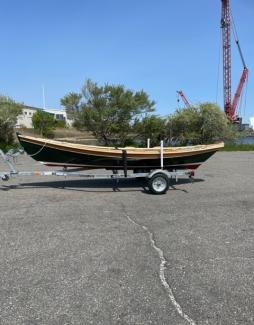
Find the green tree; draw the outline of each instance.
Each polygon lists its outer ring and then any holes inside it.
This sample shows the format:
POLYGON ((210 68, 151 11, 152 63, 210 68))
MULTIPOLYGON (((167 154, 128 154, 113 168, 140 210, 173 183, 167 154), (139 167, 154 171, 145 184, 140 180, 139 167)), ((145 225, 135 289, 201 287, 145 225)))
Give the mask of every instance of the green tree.
POLYGON ((32 122, 33 126, 36 131, 37 129, 41 136, 52 138, 50 137, 53 137, 53 130, 55 129, 56 123, 56 122, 53 115, 42 110, 38 110, 34 115, 33 113, 32 122))
POLYGON ((239 136, 238 127, 237 125, 233 125, 228 119, 225 114, 216 104, 208 103, 204 103, 199 105, 199 112, 201 120, 201 143, 211 143, 217 140, 233 140, 239 136))
POLYGON ((54 127, 57 128, 66 128, 67 126, 66 121, 64 120, 56 120, 55 118, 55 123, 54 127))
POLYGON ((68 118, 72 119, 75 118, 75 114, 78 113, 79 110, 82 97, 82 95, 77 93, 71 92, 65 96, 61 99, 61 105, 63 105, 65 107, 68 118))
POLYGON ((12 144, 14 141, 14 128, 17 122, 17 116, 22 113, 22 109, 23 105, 19 103, 16 102, 10 98, 6 96, 0 96, 0 143, 4 144, 5 145, 12 144))
POLYGON ((127 141, 134 124, 136 120, 140 118, 145 114, 154 110, 155 103, 149 99, 149 97, 143 90, 135 92, 129 89, 125 89, 124 85, 116 85, 106 84, 103 86, 98 86, 98 84, 90 80, 87 80, 82 90, 81 94, 71 93, 63 98, 60 102, 73 113, 75 122, 74 121, 74 126, 81 130, 85 129, 91 131, 99 141, 107 145, 113 142, 119 145, 124 145, 127 141))
POLYGON ((148 137, 150 140, 150 145, 153 146, 159 145, 160 141, 164 139, 166 134, 166 123, 165 119, 159 116, 153 115, 149 115, 151 116, 146 116, 141 120, 137 121, 134 126, 134 131, 137 135, 137 138, 141 139, 143 145, 146 145, 148 137))
POLYGON ((194 144, 205 144, 223 140, 232 140, 238 137, 238 132, 236 127, 230 123, 225 114, 216 104, 210 103, 202 103, 197 106, 178 110, 168 118, 167 125, 167 135, 171 142, 181 143, 181 145, 194 144))

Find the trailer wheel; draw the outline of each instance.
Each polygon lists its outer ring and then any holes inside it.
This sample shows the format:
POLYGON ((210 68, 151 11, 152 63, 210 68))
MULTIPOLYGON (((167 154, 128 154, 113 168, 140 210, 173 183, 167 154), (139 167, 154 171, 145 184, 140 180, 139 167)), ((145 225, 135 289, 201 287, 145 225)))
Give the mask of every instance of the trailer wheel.
POLYGON ((2 176, 2 180, 4 181, 8 181, 9 179, 9 175, 6 174, 2 176))
POLYGON ((148 186, 150 191, 154 194, 162 194, 166 193, 169 187, 169 181, 168 176, 162 173, 156 173, 158 174, 154 174, 151 178, 148 179, 148 186))

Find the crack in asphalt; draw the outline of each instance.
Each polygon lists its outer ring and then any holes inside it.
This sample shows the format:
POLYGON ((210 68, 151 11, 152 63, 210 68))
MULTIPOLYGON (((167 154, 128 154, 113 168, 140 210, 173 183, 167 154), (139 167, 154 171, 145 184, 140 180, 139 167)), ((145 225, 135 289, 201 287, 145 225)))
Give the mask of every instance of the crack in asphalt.
POLYGON ((154 237, 154 235, 149 229, 149 228, 143 225, 138 223, 132 219, 129 215, 125 213, 126 218, 132 223, 137 226, 141 227, 149 236, 149 238, 151 245, 157 253, 159 255, 160 261, 160 270, 159 274, 160 280, 167 293, 170 300, 180 316, 190 324, 192 325, 196 325, 196 324, 183 310, 179 303, 177 302, 172 290, 169 285, 166 279, 165 274, 166 264, 167 262, 164 256, 163 250, 159 248, 156 244, 154 237))

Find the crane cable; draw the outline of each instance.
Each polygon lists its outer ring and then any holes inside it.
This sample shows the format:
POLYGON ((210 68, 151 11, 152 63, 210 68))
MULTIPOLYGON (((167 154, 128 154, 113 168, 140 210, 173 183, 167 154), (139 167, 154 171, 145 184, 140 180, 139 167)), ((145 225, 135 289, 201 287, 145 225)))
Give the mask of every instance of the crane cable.
POLYGON ((239 42, 239 39, 236 27, 234 20, 233 15, 231 8, 230 9, 230 13, 232 24, 232 29, 234 37, 236 43, 239 42))
POLYGON ((219 90, 220 76, 221 60, 221 49, 222 37, 222 33, 220 33, 220 39, 219 52, 218 61, 217 74, 216 89, 216 99, 215 101, 217 105, 218 103, 218 96, 219 90))
POLYGON ((180 96, 178 92, 175 93, 177 93, 176 97, 177 95, 177 108, 179 111, 180 107, 180 96))

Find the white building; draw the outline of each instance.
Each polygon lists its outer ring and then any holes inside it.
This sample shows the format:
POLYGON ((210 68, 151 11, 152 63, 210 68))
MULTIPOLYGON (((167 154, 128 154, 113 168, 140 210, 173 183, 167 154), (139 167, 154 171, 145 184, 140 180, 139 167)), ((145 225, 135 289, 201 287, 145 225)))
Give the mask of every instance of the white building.
POLYGON ((252 129, 254 130, 254 117, 250 117, 250 124, 252 129))
POLYGON ((16 127, 19 128, 24 127, 29 128, 33 128, 32 122, 32 118, 33 114, 37 112, 40 109, 35 107, 29 106, 24 106, 24 107, 22 110, 22 114, 18 115, 17 120, 17 122, 16 127))
POLYGON ((72 126, 73 122, 72 120, 68 119, 67 114, 65 109, 44 109, 44 111, 54 115, 54 118, 59 121, 63 121, 63 120, 65 121, 67 126, 72 126))
MULTIPOLYGON (((32 122, 32 118, 33 114, 37 112, 38 110, 42 110, 42 108, 38 108, 30 106, 25 105, 22 111, 22 114, 18 115, 16 127, 19 128, 25 127, 28 128, 33 128, 32 122)), ((45 109, 44 111, 54 115, 54 119, 61 121, 66 121, 66 126, 71 126, 73 122, 73 121, 67 118, 67 115, 65 109, 45 109)))

